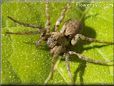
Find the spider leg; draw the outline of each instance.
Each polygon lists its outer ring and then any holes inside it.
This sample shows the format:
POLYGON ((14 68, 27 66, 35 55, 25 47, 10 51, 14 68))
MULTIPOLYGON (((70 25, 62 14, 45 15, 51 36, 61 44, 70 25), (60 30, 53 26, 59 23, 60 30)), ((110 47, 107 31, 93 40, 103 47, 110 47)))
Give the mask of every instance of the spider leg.
POLYGON ((70 7, 70 1, 69 4, 68 2, 66 6, 65 4, 65 6, 61 13, 59 18, 57 20, 55 25, 55 29, 53 30, 57 31, 59 26, 63 20, 65 16, 65 14, 70 7))
POLYGON ((55 67, 57 62, 57 58, 53 56, 52 58, 51 69, 49 74, 47 78, 44 83, 44 84, 48 84, 47 83, 51 78, 53 78, 54 70, 55 72, 55 67))
MULTIPOLYGON (((39 31, 28 31, 26 32, 6 32, 6 34, 21 35, 34 35, 39 34, 39 31)), ((38 47, 43 40, 43 37, 39 37, 41 38, 37 41, 35 43, 36 47, 37 45, 38 47)))
POLYGON ((70 68, 69 58, 69 54, 67 53, 68 54, 64 54, 65 58, 66 65, 69 77, 70 77, 72 83, 73 83, 73 79, 70 68))
POLYGON ((15 19, 9 16, 7 17, 14 22, 24 26, 26 27, 37 28, 42 28, 39 26, 35 25, 22 22, 15 19))
MULTIPOLYGON (((48 6, 49 2, 48 0, 44 0, 46 1, 45 4, 45 12, 47 20, 46 21, 45 28, 47 33, 51 32, 50 31, 50 21, 49 8, 48 6)), ((43 33, 40 35, 40 39, 37 41, 36 42, 36 46, 39 46, 41 42, 45 39, 43 36, 45 33, 43 33)))
POLYGON ((76 34, 72 40, 71 39, 71 44, 74 45, 78 42, 79 39, 88 41, 89 42, 95 42, 100 43, 111 44, 109 45, 114 44, 114 42, 109 42, 105 41, 97 40, 96 39, 87 37, 81 34, 76 34))
POLYGON ((48 8, 49 4, 49 2, 50 1, 46 0, 45 8, 46 18, 47 18, 46 22, 45 27, 47 30, 47 32, 50 32, 50 19, 49 10, 49 6, 48 8))
POLYGON ((114 64, 106 64, 111 61, 105 61, 105 62, 100 60, 96 60, 89 58, 86 57, 80 54, 73 51, 72 51, 67 52, 71 55, 77 55, 79 59, 86 61, 90 63, 102 65, 107 66, 113 66, 114 64))
POLYGON ((6 34, 10 34, 19 35, 34 35, 39 33, 39 31, 29 31, 25 32, 6 32, 6 34))
POLYGON ((39 40, 35 42, 36 47, 38 47, 44 39, 43 40, 43 36, 42 38, 41 36, 39 40))

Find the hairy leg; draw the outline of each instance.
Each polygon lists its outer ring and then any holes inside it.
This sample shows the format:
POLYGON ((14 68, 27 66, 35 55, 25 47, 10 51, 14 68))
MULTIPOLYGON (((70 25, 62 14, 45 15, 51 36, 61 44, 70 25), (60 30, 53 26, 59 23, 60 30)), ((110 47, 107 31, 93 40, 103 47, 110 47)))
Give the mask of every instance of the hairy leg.
POLYGON ((102 65, 107 66, 113 66, 114 64, 109 65, 111 64, 106 64, 111 61, 106 61, 108 62, 104 61, 106 62, 100 60, 96 60, 89 58, 86 57, 80 54, 73 51, 69 51, 69 54, 72 55, 77 55, 79 59, 86 61, 90 63, 102 65))
POLYGON ((69 54, 64 54, 65 58, 66 65, 69 77, 70 77, 71 81, 71 83, 73 83, 73 79, 70 68, 69 58, 69 54))
POLYGON ((57 58, 56 57, 52 57, 51 69, 49 74, 47 78, 44 83, 45 84, 47 84, 50 79, 54 77, 53 76, 55 70, 55 66, 57 62, 57 58))
POLYGON ((96 39, 87 37, 81 34, 76 34, 74 38, 71 40, 71 44, 74 45, 78 42, 79 39, 88 41, 89 42, 96 42, 100 43, 111 44, 109 45, 114 44, 114 42, 109 42, 105 41, 97 40, 96 39))
POLYGON ((48 4, 49 6, 49 2, 50 1, 46 0, 45 8, 46 18, 47 18, 46 22, 45 27, 48 33, 49 31, 50 33, 50 20, 49 9, 48 4))
POLYGON ((38 41, 35 42, 36 47, 38 47, 44 39, 43 38, 42 36, 38 41))
POLYGON ((70 3, 72 2, 68 2, 66 6, 65 4, 65 6, 61 13, 59 18, 58 18, 56 22, 54 30, 55 28, 55 31, 57 31, 59 26, 64 18, 67 11, 70 7, 70 3))
POLYGON ((9 16, 7 17, 14 22, 24 26, 27 27, 35 28, 39 28, 40 30, 41 27, 36 25, 25 23, 17 20, 9 16))
POLYGON ((6 32, 6 34, 10 34, 19 35, 32 35, 39 34, 39 31, 29 31, 25 32, 6 32))
POLYGON ((47 33, 50 33, 50 20, 49 9, 48 4, 49 6, 49 1, 47 0, 45 0, 45 8, 46 20, 47 18, 45 25, 46 32, 42 32, 44 33, 41 33, 40 38, 37 42, 36 40, 36 46, 39 46, 41 42, 45 39, 43 36, 47 31, 47 33))

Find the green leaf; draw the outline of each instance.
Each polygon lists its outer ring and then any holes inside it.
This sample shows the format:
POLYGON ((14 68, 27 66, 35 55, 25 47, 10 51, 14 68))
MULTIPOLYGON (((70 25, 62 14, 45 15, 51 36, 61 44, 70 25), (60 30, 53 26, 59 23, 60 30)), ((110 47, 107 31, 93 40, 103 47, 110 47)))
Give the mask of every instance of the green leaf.
MULTIPOLYGON (((9 84, 13 83, 24 84, 43 84, 46 78, 47 78, 50 71, 51 60, 51 56, 49 53, 49 49, 45 42, 44 42, 37 48, 33 43, 39 39, 39 35, 9 35, 5 34, 6 31, 15 32, 22 31, 20 32, 27 31, 33 31, 36 29, 29 28, 16 24, 7 18, 7 16, 11 16, 18 20, 29 23, 36 24, 41 26, 45 26, 45 20, 46 22, 45 13, 45 5, 43 2, 39 3, 34 2, 22 3, 17 2, 13 3, 3 3, 2 6, 2 59, 2 84, 9 84)), ((99 40, 109 41, 113 41, 113 4, 108 2, 103 2, 101 3, 95 3, 87 5, 87 6, 91 5, 91 9, 87 12, 86 16, 89 16, 84 21, 85 24, 81 33, 87 36, 95 38, 99 40)), ((88 63, 78 59, 75 57, 71 57, 70 61, 71 71, 76 84, 99 84, 97 83, 104 84, 112 84, 113 82, 113 71, 112 67, 97 65, 88 63)), ((113 58, 113 52, 112 45, 104 46, 101 45, 103 44, 95 43, 88 43, 81 41, 80 41, 73 50, 78 52, 88 57, 93 59, 105 61, 114 59, 113 58)), ((67 84, 71 83, 71 81, 68 75, 64 59, 60 61, 54 74, 53 80, 48 81, 51 84, 67 84)), ((60 30, 66 20, 71 19, 80 19, 81 15, 83 14, 83 10, 80 9, 79 6, 81 7, 85 6, 83 4, 73 3, 72 8, 68 11, 64 20, 60 26, 60 30)), ((53 2, 49 4, 49 10, 51 18, 51 25, 52 29, 62 9, 66 3, 61 3, 53 2)))

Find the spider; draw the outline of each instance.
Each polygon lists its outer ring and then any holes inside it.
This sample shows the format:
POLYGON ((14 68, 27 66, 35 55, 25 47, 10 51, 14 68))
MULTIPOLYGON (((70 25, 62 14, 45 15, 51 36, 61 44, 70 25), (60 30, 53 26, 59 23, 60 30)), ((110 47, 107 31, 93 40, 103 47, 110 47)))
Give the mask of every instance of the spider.
POLYGON ((46 0, 45 4, 45 8, 46 20, 47 18, 45 25, 46 26, 42 28, 42 27, 31 24, 28 24, 17 20, 9 16, 7 17, 16 23, 18 23, 19 24, 27 27, 38 28, 38 30, 37 31, 25 32, 6 32, 6 34, 14 34, 18 35, 31 34, 37 34, 41 33, 40 38, 36 43, 36 46, 39 46, 42 41, 46 41, 47 44, 50 50, 50 54, 52 55, 52 59, 51 68, 49 75, 45 81, 44 83, 47 84, 47 83, 53 76, 55 69, 55 65, 57 61, 59 55, 64 56, 62 57, 66 59, 65 60, 66 64, 69 77, 71 80, 72 83, 73 81, 72 75, 71 73, 69 59, 71 55, 76 55, 78 58, 87 62, 97 64, 109 66, 108 62, 105 62, 98 60, 91 59, 84 56, 74 51, 71 51, 70 48, 71 47, 75 46, 79 40, 85 40, 89 42, 95 42, 109 44, 114 44, 113 42, 108 42, 94 39, 94 38, 87 37, 81 34, 79 34, 82 29, 83 25, 82 24, 82 20, 84 16, 83 14, 81 18, 79 19, 81 20, 72 19, 65 22, 61 30, 59 32, 59 26, 63 20, 66 14, 66 13, 70 7, 71 3, 67 3, 61 12, 60 16, 57 20, 54 26, 54 31, 51 31, 50 23, 49 6, 48 8, 49 3, 48 0, 46 0))

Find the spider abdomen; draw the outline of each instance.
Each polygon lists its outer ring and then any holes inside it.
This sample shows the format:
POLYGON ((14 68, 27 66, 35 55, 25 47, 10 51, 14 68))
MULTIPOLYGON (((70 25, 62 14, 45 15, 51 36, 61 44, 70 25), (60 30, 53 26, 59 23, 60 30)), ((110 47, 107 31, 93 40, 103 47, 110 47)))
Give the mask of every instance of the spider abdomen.
POLYGON ((60 32, 63 33, 65 34, 63 35, 70 37, 68 38, 73 38, 78 32, 79 34, 80 29, 81 31, 81 26, 82 26, 80 22, 77 20, 70 20, 66 22, 63 26, 60 32))

